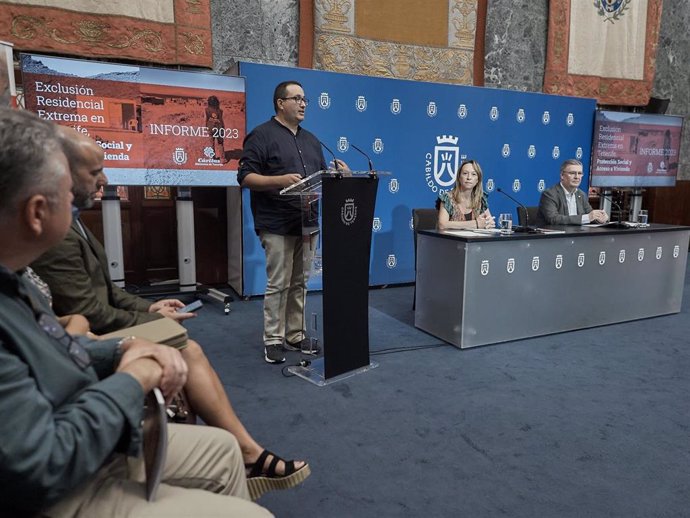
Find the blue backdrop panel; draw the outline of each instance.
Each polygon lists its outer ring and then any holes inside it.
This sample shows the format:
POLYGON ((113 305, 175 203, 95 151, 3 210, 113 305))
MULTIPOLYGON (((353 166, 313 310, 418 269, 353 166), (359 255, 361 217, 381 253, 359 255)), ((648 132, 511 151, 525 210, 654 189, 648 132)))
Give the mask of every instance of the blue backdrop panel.
MULTIPOLYGON (((414 281, 414 266, 411 212, 413 208, 433 207, 439 191, 452 188, 457 166, 464 158, 477 159, 481 164, 491 213, 512 212, 517 219, 515 204, 495 190, 499 186, 526 205, 537 205, 541 191, 558 182, 560 163, 567 158, 581 158, 588 179, 595 100, 484 88, 416 82, 256 64, 242 63, 239 71, 246 80, 247 132, 273 115, 272 98, 274 87, 283 80, 299 80, 310 100, 303 126, 314 133, 354 170, 367 170, 367 160, 350 145, 358 146, 370 155, 377 170, 392 172, 391 176, 381 178, 376 205, 370 271, 370 285, 380 285, 414 281)), ((248 190, 243 191, 244 295, 263 294, 265 287, 265 266, 263 252, 254 232, 248 190)), ((310 289, 320 289, 321 278, 310 280, 310 289)))

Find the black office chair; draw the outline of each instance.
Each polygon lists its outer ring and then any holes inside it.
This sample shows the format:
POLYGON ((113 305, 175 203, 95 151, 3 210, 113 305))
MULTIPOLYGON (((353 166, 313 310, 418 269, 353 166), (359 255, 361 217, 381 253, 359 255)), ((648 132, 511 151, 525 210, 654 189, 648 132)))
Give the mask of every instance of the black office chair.
POLYGON ((414 245, 415 263, 415 288, 413 296, 413 304, 412 309, 415 310, 416 288, 416 271, 417 235, 418 230, 432 230, 437 228, 438 210, 433 208, 418 208, 412 210, 413 232, 414 245))
POLYGON ((531 226, 535 226, 537 222, 537 218, 539 207, 537 206, 527 206, 527 214, 524 207, 517 207, 518 219, 518 224, 521 226, 527 226, 528 224, 531 226))

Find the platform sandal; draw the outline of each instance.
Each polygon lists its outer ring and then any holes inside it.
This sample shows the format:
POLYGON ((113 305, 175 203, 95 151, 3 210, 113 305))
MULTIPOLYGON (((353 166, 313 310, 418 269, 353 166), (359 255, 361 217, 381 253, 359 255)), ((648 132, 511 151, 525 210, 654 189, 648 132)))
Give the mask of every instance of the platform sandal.
POLYGON ((295 468, 294 461, 286 461, 272 452, 264 449, 255 462, 251 464, 244 464, 247 471, 247 483, 251 499, 255 500, 268 491, 293 488, 302 482, 311 474, 310 466, 306 463, 298 469, 295 468), (285 465, 285 470, 284 474, 280 475, 276 473, 276 466, 282 460, 285 465), (263 468, 269 455, 273 457, 267 468, 263 468))

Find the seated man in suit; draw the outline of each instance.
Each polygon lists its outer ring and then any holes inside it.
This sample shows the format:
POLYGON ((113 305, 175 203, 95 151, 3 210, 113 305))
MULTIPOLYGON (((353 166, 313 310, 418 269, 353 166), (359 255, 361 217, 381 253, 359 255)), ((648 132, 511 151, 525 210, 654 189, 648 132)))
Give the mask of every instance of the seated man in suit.
POLYGON ((593 209, 589 203, 587 195, 579 188, 583 174, 583 166, 579 160, 569 159, 563 162, 560 169, 560 183, 544 191, 541 196, 537 218, 537 225, 582 225, 590 223, 606 223, 608 215, 605 211, 593 209))
POLYGON ((111 516, 132 517, 157 516, 209 516, 266 517, 271 513, 250 502, 241 453, 233 435, 217 428, 170 425, 167 459, 155 502, 145 500, 143 462, 126 456, 140 454, 142 437, 142 413, 145 394, 158 386, 168 399, 184 385, 188 369, 178 350, 135 338, 102 340, 72 337, 63 330, 43 295, 20 274, 31 261, 62 240, 71 223, 72 179, 54 126, 27 111, 0 108, 0 416, 0 515, 5 516, 111 516))
MULTIPOLYGON (((153 303, 125 292, 111 282, 104 249, 93 234, 79 220, 77 211, 64 239, 32 263, 32 267, 50 289, 54 311, 59 315, 83 315, 88 321, 93 332, 101 334, 143 323, 166 316, 176 319, 185 318, 185 314, 176 313, 176 309, 184 305, 177 299, 168 299, 153 303)), ((218 376, 197 341, 189 340, 180 353, 190 368, 185 390, 192 410, 207 424, 228 430, 238 439, 248 471, 250 492, 254 499, 267 490, 291 488, 305 480, 310 474, 310 466, 302 461, 286 461, 260 446, 243 425, 235 413, 218 376)), ((94 140, 67 127, 60 127, 58 131, 63 152, 67 158, 73 180, 74 206, 76 210, 90 207, 100 187, 108 182, 103 170, 103 150, 94 140)))

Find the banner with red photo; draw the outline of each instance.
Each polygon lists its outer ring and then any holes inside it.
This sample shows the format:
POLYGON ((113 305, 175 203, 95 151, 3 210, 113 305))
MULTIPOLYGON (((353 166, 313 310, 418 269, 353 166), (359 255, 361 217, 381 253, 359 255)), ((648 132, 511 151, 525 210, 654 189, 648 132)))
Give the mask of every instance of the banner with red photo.
POLYGON ((41 118, 72 127, 94 138, 104 150, 106 171, 112 185, 158 185, 203 186, 237 185, 236 173, 245 133, 245 95, 244 78, 205 73, 173 71, 153 68, 22 54, 21 59, 26 109, 36 112, 41 118))

